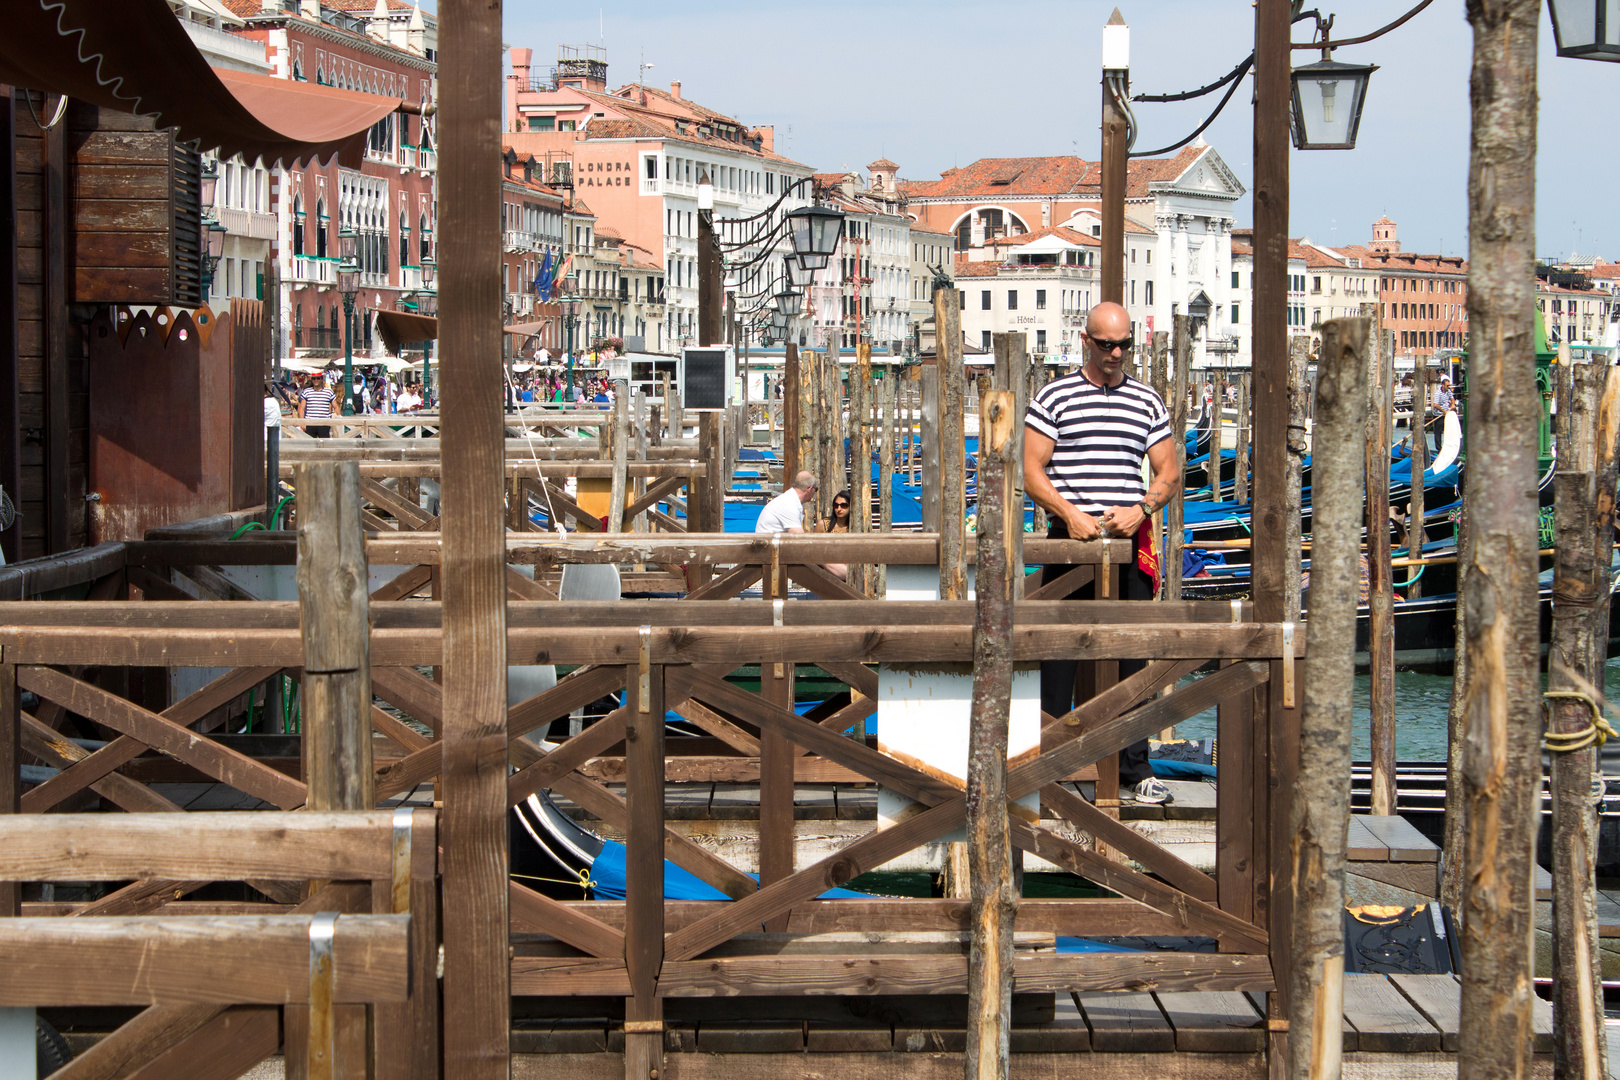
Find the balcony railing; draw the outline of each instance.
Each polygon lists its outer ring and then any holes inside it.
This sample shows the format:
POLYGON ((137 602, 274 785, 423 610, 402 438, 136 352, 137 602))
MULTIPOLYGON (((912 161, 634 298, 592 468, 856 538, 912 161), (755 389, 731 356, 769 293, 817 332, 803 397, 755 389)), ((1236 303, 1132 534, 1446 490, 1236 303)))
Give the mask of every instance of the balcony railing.
POLYGON ((202 53, 230 58, 264 70, 269 70, 265 42, 241 36, 188 20, 180 20, 183 27, 202 53))
POLYGON ((424 172, 436 171, 437 161, 437 151, 429 148, 419 148, 417 152, 418 168, 424 172))
POLYGON ((641 185, 640 190, 642 195, 656 195, 660 194, 660 179, 656 177, 651 178, 643 177, 641 181, 641 185))
POLYGON ((296 256, 293 261, 293 280, 298 283, 322 285, 334 285, 336 281, 336 270, 339 260, 333 257, 311 256, 296 256))
POLYGON ((294 347, 321 350, 337 350, 342 348, 341 332, 338 328, 318 327, 306 327, 294 325, 294 347))

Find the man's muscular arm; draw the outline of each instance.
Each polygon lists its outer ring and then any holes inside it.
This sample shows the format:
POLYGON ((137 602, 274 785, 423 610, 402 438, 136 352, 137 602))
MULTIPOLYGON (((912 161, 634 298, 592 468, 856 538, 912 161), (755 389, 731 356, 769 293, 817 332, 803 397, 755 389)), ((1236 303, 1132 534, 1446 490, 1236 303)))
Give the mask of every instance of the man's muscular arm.
POLYGON ((1051 459, 1055 444, 1051 437, 1026 426, 1024 442, 1024 467, 1025 489, 1034 502, 1046 510, 1051 517, 1064 522, 1072 539, 1091 540, 1100 537, 1100 525, 1091 515, 1081 512, 1058 492, 1044 471, 1051 459))
MULTIPOLYGON (((1143 501, 1156 512, 1168 503, 1181 482, 1181 475, 1177 463, 1172 440, 1165 437, 1148 449, 1147 458, 1154 474, 1143 501)), ((1103 515, 1103 523, 1117 536, 1130 536, 1135 534, 1147 516, 1140 505, 1112 508, 1103 515)))

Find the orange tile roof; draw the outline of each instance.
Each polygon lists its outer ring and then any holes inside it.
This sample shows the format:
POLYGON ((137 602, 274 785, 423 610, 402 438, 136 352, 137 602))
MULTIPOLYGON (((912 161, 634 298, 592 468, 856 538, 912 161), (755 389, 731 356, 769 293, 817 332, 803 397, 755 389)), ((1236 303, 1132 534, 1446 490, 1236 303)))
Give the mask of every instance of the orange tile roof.
POLYGON ((1100 247, 1101 240, 1074 229, 1062 225, 1044 227, 1021 235, 997 239, 993 241, 987 241, 986 246, 1020 246, 1048 236, 1055 236, 1071 244, 1082 246, 1100 247))
POLYGON ((957 278, 972 277, 994 277, 1000 272, 1000 263, 992 261, 970 261, 966 254, 956 254, 955 259, 954 273, 957 278))
POLYGON ((1336 249, 1342 256, 1360 259, 1363 268, 1398 273, 1428 273, 1452 275, 1462 275, 1467 273, 1467 260, 1460 256, 1450 256, 1402 252, 1395 253, 1376 251, 1360 245, 1346 245, 1336 249))
MULTIPOLYGON (((945 171, 937 181, 899 181, 900 190, 912 199, 944 199, 1005 196, 1077 196, 1101 194, 1101 165, 1072 156, 1022 158, 983 158, 965 167, 945 171)), ((1170 157, 1131 160, 1127 167, 1127 198, 1146 198, 1150 183, 1172 180, 1185 172, 1209 147, 1189 146, 1170 157)))

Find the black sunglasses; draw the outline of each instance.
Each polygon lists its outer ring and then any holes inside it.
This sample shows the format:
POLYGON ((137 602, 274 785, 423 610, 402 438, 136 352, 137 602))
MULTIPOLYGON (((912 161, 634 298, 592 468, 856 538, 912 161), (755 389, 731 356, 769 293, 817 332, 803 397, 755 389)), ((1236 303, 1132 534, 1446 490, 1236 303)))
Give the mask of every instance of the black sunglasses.
POLYGON ((849 503, 844 501, 836 501, 832 504, 835 509, 839 509, 848 508, 849 503))
POLYGON ((1117 349, 1128 352, 1134 350, 1134 338, 1129 336, 1118 340, 1111 340, 1088 336, 1088 340, 1095 346, 1105 352, 1111 352, 1117 349))

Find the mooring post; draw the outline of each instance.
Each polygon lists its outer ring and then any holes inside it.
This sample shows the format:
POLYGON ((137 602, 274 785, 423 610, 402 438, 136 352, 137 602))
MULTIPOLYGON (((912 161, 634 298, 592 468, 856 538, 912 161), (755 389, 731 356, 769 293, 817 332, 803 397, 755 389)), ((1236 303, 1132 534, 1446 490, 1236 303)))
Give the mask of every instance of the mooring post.
POLYGON ((1534 276, 1537 46, 1540 6, 1537 0, 1504 0, 1467 6, 1474 35, 1471 80, 1472 132, 1469 176, 1468 423, 1469 472, 1464 512, 1469 519, 1468 563, 1457 608, 1467 652, 1466 673, 1452 685, 1463 704, 1461 788, 1448 790, 1448 805, 1463 804, 1466 814, 1465 862, 1462 879, 1462 980, 1458 1074, 1461 1080, 1528 1075, 1531 1067, 1535 846, 1541 785, 1538 566, 1537 430, 1541 405, 1535 381, 1535 280, 1534 276))
MULTIPOLYGON (((971 1080, 992 1080, 1008 1076, 1013 958, 1012 931, 1018 903, 1014 882, 1007 795, 1007 761, 1013 670, 1012 637, 1014 575, 1022 569, 1022 515, 1008 513, 1020 458, 1015 457, 1016 395, 1006 390, 987 390, 981 394, 973 680, 966 787, 966 804, 971 920, 965 1074, 971 1080)), ((998 356, 1011 335, 997 335, 998 356)))
MULTIPOLYGON (((628 470, 628 454, 630 437, 629 424, 628 384, 622 380, 616 380, 611 429, 612 470, 610 484, 610 500, 607 529, 609 535, 623 532, 628 470)), ((711 481, 713 473, 721 463, 712 456, 703 458, 709 465, 711 481)))
MULTIPOLYGON (((1179 476, 1185 476, 1186 460, 1186 428, 1188 420, 1188 386, 1190 375, 1191 336, 1189 316, 1178 314, 1173 317, 1173 367, 1170 379, 1170 423, 1179 476)), ((1164 509, 1165 539, 1162 562, 1165 600, 1181 600, 1183 546, 1184 542, 1184 484, 1178 485, 1164 509)))
MULTIPOLYGON (((897 463, 896 446, 898 435, 897 417, 898 385, 900 377, 900 369, 891 365, 883 373, 883 378, 878 388, 882 414, 882 429, 880 451, 878 490, 879 510, 879 531, 887 533, 893 530, 893 492, 894 474, 897 463)), ((875 597, 881 599, 886 598, 887 564, 880 563, 876 566, 875 597)))
POLYGON ((1312 398, 1308 384, 1309 342, 1301 336, 1289 340, 1287 381, 1288 415, 1284 467, 1283 511, 1284 549, 1290 553, 1290 567, 1282 579, 1284 620, 1298 622, 1302 613, 1301 582, 1303 462, 1309 451, 1307 416, 1312 398))
MULTIPOLYGON (((1368 367, 1364 432, 1366 481, 1365 510, 1369 600, 1371 811, 1374 815, 1390 816, 1396 812, 1396 727, 1395 723, 1393 590, 1390 551, 1390 453, 1392 429, 1394 331, 1378 331, 1371 348, 1365 349, 1365 362, 1368 367)), ((1313 515, 1318 502, 1313 497, 1313 515)))
POLYGON ((1608 635, 1617 438, 1620 434, 1620 370, 1601 363, 1570 364, 1566 345, 1557 364, 1559 438, 1556 476, 1554 601, 1547 697, 1547 746, 1551 752, 1553 915, 1553 1002, 1555 1019, 1555 1071, 1561 1077, 1608 1077, 1607 1048, 1596 907, 1597 815, 1594 804, 1601 795, 1602 774, 1594 728, 1600 711, 1592 695, 1602 685, 1608 635))
MULTIPOLYGON (((1419 357, 1414 363, 1411 417, 1409 428, 1411 439, 1411 494, 1408 509, 1407 547, 1410 557, 1423 559, 1426 534, 1424 523, 1426 494, 1426 472, 1429 462, 1426 413, 1427 389, 1426 359, 1419 357)), ((1422 595, 1421 573, 1423 564, 1417 564, 1407 573, 1406 598, 1412 599, 1422 595)))
POLYGON ((940 471, 929 481, 939 486, 940 599, 963 600, 967 594, 964 559, 965 533, 965 457, 964 414, 966 395, 966 379, 963 360, 958 291, 940 288, 934 295, 937 335, 936 363, 939 376, 939 415, 940 471))
POLYGON ((1250 395, 1251 377, 1248 372, 1241 372, 1236 376, 1237 390, 1234 478, 1233 500, 1239 504, 1247 504, 1249 500, 1249 488, 1248 475, 1250 452, 1250 439, 1252 435, 1252 423, 1250 417, 1250 395))
MULTIPOLYGON (((871 424, 869 418, 873 396, 871 345, 864 342, 857 346, 857 366, 852 375, 850 401, 852 476, 850 518, 850 533, 867 533, 871 531, 871 424)), ((849 568, 849 584, 868 595, 872 593, 871 564, 852 564, 849 568)))
POLYGON ((664 668, 650 662, 650 627, 642 627, 638 662, 626 667, 626 800, 629 820, 626 835, 625 965, 631 993, 625 1000, 624 1080, 656 1080, 663 1075, 663 1008, 657 990, 664 949, 664 870, 665 864, 664 799, 665 739, 664 668))
POLYGON ((790 487, 798 471, 802 470, 800 436, 801 417, 800 404, 801 357, 797 343, 787 342, 784 351, 784 361, 780 384, 781 398, 781 449, 783 466, 783 488, 790 487))
MULTIPOLYGON (((303 654, 303 774, 307 789, 307 810, 372 810, 376 804, 370 716, 372 698, 369 665, 369 592, 358 462, 300 463, 295 472, 300 505, 296 575, 303 654)), ((290 1007, 287 1026, 292 1046, 304 1041, 304 1076, 349 1076, 357 1067, 363 1072, 367 1026, 365 1005, 334 1006, 329 998, 302 1008, 290 1007)))
POLYGON ((1211 388, 1211 436, 1206 470, 1210 483, 1210 498, 1212 502, 1221 502, 1224 437, 1224 401, 1225 377, 1222 371, 1209 372, 1211 388))
POLYGON ((1292 890, 1292 950, 1289 1029, 1289 1076, 1304 1080, 1337 1080, 1342 1046, 1345 865, 1350 806, 1352 699, 1361 527, 1359 509, 1367 442, 1359 437, 1367 391, 1369 320, 1345 317, 1322 324, 1316 395, 1316 432, 1313 470, 1313 537, 1306 679, 1300 729, 1299 788, 1289 810, 1293 857, 1292 890))

